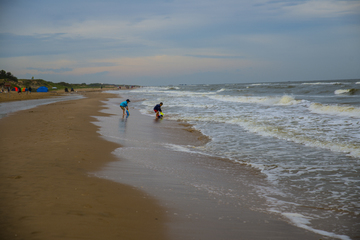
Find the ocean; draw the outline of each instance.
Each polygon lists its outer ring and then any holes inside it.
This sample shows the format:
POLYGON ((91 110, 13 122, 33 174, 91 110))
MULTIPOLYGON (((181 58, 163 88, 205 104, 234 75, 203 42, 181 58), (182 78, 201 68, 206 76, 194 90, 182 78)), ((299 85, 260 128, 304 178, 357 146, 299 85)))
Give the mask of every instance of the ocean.
MULTIPOLYGON (((297 226, 336 239, 349 239, 360 236, 360 80, 343 80, 337 81, 260 83, 183 85, 154 87, 144 87, 133 90, 109 91, 131 99, 130 107, 140 110, 142 114, 154 116, 153 107, 160 102, 164 103, 162 109, 165 115, 164 119, 190 123, 196 129, 211 139, 205 146, 179 145, 169 143, 163 145, 171 151, 185 152, 197 155, 211 156, 229 161, 235 169, 241 166, 259 171, 265 181, 247 183, 257 195, 266 200, 266 204, 258 205, 255 210, 281 215, 297 226)), ((239 197, 235 190, 231 190, 231 197, 239 197)), ((205 190, 218 191, 207 184, 205 190)), ((193 183, 198 189, 205 185, 193 183)), ((119 104, 112 101, 111 105, 119 104)))

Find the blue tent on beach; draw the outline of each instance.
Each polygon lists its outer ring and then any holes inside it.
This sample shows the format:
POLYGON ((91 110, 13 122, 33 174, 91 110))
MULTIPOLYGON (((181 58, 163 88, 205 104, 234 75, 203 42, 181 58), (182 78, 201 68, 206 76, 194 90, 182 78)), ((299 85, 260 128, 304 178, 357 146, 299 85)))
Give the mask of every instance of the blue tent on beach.
POLYGON ((48 92, 48 88, 44 86, 42 86, 38 88, 37 91, 38 92, 48 92))

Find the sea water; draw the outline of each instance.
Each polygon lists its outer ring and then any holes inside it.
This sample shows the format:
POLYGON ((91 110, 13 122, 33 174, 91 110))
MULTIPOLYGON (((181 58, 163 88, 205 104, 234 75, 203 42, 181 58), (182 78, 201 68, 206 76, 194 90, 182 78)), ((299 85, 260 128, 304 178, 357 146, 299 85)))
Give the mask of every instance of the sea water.
POLYGON ((190 122, 198 130, 212 140, 203 147, 184 145, 167 144, 166 147, 175 151, 193 152, 231 160, 235 167, 241 164, 259 170, 266 178, 266 185, 253 185, 256 192, 268 202, 260 211, 266 211, 282 215, 297 226, 331 237, 342 239, 351 239, 347 236, 359 236, 360 221, 360 80, 348 80, 344 81, 290 82, 245 84, 186 85, 155 87, 145 87, 129 91, 113 92, 127 95, 132 101, 130 106, 140 110, 143 114, 154 115, 153 107, 160 102, 164 103, 162 108, 166 119, 190 122))

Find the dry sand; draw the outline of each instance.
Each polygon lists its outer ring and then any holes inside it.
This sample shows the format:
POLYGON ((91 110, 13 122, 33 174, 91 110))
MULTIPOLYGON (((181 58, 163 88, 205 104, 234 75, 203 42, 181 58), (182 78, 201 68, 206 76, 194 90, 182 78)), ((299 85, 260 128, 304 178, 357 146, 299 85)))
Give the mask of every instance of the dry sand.
POLYGON ((89 116, 102 115, 97 111, 101 108, 100 101, 111 95, 102 93, 87 93, 85 99, 56 103, 18 112, 11 116, 0 119, 0 144, 1 148, 0 171, 0 239, 166 239, 165 235, 166 231, 163 223, 166 221, 164 213, 155 200, 132 187, 89 176, 87 172, 97 170, 107 162, 118 160, 110 153, 120 145, 102 140, 96 132, 98 128, 89 122, 95 120, 89 116))

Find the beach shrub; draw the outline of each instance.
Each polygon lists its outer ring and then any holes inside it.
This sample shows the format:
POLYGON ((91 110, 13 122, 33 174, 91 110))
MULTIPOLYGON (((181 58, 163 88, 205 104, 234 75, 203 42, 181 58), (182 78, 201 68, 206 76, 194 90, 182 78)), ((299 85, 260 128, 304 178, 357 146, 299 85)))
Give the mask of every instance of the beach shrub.
POLYGON ((1 70, 0 73, 0 79, 4 79, 11 80, 11 81, 18 82, 18 79, 14 76, 13 76, 11 72, 6 72, 5 70, 1 70))

